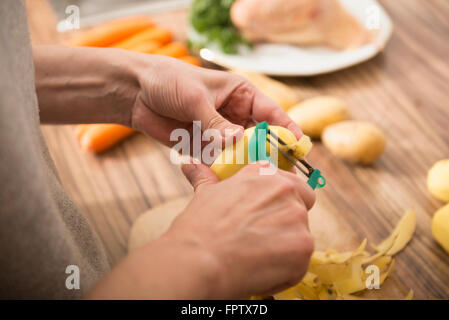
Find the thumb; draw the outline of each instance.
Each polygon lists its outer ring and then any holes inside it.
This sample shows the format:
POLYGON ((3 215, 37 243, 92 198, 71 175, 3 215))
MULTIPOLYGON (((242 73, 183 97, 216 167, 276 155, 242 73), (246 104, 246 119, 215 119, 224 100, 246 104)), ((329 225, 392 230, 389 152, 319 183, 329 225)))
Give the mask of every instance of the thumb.
POLYGON ((234 142, 234 136, 238 141, 243 134, 244 129, 242 126, 232 123, 226 119, 218 112, 213 108, 209 106, 205 106, 198 111, 199 120, 201 120, 201 126, 203 131, 210 129, 214 129, 219 131, 222 137, 225 146, 234 142))
POLYGON ((207 166, 203 164, 194 164, 190 163, 188 164, 184 164, 180 167, 183 173, 189 181, 194 188, 195 191, 199 190, 202 186, 211 185, 219 182, 219 180, 215 173, 207 166))

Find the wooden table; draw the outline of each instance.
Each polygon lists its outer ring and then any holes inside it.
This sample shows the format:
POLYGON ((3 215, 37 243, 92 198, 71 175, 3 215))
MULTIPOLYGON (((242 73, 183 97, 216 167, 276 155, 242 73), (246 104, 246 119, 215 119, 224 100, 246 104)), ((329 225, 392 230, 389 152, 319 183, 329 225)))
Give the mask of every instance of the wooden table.
MULTIPOLYGON (((302 98, 326 94, 342 97, 348 102, 352 118, 372 121, 383 129, 388 139, 388 146, 382 158, 372 167, 353 166, 336 159, 320 143, 316 143, 309 159, 311 163, 322 170, 328 182, 326 188, 318 191, 317 204, 310 214, 311 227, 316 239, 316 249, 333 248, 343 250, 355 248, 364 237, 375 244, 386 236, 409 207, 415 207, 417 215, 417 229, 414 238, 405 250, 397 255, 394 274, 385 284, 381 296, 385 298, 401 298, 412 288, 416 298, 449 298, 449 256, 432 238, 430 228, 432 213, 444 204, 430 197, 426 187, 426 172, 435 161, 449 156, 449 3, 445 0, 382 0, 383 4, 393 19, 395 26, 393 38, 383 53, 374 59, 358 66, 328 75, 306 78, 288 78, 280 80, 297 90, 302 98)), ((167 149, 150 138, 137 135, 104 154, 97 156, 82 152, 78 146, 71 126, 43 126, 44 134, 66 190, 85 214, 104 242, 113 264, 125 255, 130 227, 140 213, 160 203, 189 194, 193 191, 177 167, 170 163, 167 149)), ((30 4, 30 22, 33 40, 42 43, 57 42, 52 19, 46 19, 48 29, 43 31, 42 16, 51 12, 34 0, 30 4)), ((169 27, 176 23, 178 37, 184 38, 186 14, 181 11, 155 16, 158 22, 169 27)))

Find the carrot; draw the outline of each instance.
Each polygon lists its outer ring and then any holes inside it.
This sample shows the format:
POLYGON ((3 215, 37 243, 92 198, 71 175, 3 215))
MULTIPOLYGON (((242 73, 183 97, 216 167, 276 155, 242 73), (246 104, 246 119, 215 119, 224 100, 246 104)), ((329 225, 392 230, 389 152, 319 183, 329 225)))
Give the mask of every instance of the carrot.
POLYGON ((155 51, 154 54, 168 56, 176 58, 180 58, 185 56, 189 53, 187 48, 183 43, 177 42, 172 42, 168 44, 164 46, 163 46, 155 51))
POLYGON ((186 56, 179 58, 179 59, 187 63, 197 66, 201 66, 201 65, 200 61, 196 58, 192 56, 186 56))
POLYGON ((82 136, 81 136, 79 141, 81 146, 83 150, 91 151, 97 153, 102 152, 110 148, 122 140, 135 133, 136 131, 132 129, 125 126, 114 124, 95 124, 93 125, 89 125, 82 136))
POLYGON ((132 47, 127 50, 129 50, 142 53, 146 53, 150 54, 155 52, 156 51, 160 48, 161 48, 161 44, 159 42, 153 41, 147 41, 149 42, 140 43, 139 45, 132 47))
POLYGON ((145 42, 152 41, 158 42, 162 45, 166 44, 172 41, 173 37, 172 33, 167 29, 156 27, 152 27, 144 30, 136 34, 132 35, 132 36, 113 45, 114 48, 130 49, 139 45, 145 42))
POLYGON ((79 141, 84 134, 87 130, 89 126, 90 125, 84 124, 80 124, 75 127, 75 136, 78 141, 79 141))
POLYGON ((148 28, 154 26, 154 22, 149 17, 143 16, 133 16, 112 21, 98 26, 84 32, 68 42, 69 45, 78 46, 106 47, 125 39, 136 33, 148 28))

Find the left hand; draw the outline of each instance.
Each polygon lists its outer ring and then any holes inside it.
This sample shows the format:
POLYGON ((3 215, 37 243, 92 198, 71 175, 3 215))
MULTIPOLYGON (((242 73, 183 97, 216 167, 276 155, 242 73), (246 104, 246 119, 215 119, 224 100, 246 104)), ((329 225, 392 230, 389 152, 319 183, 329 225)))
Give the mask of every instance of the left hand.
POLYGON ((266 121, 271 124, 285 127, 292 131, 298 139, 303 135, 299 128, 280 107, 254 87, 249 81, 232 73, 195 67, 175 59, 156 56, 151 56, 152 62, 150 67, 139 72, 139 79, 140 89, 132 110, 131 123, 132 127, 149 135, 168 145, 174 144, 170 140, 170 133, 177 128, 183 128, 192 131, 192 121, 201 120, 202 131, 213 128, 219 130, 224 138, 224 130, 229 129, 234 132, 233 136, 239 136, 242 129, 254 126, 257 122, 266 121))
POLYGON ((175 59, 161 56, 136 53, 118 49, 92 48, 74 48, 62 46, 35 46, 34 53, 36 91, 38 96, 41 122, 54 124, 71 123, 116 123, 132 127, 153 137, 167 145, 171 145, 170 135, 173 130, 179 128, 192 129, 192 121, 199 120, 202 124, 202 130, 214 128, 223 132, 226 128, 236 132, 233 136, 239 136, 239 131, 263 121, 288 128, 299 138, 302 134, 299 128, 276 103, 264 95, 245 79, 232 73, 196 67, 175 59), (77 61, 68 65, 67 61, 77 61))

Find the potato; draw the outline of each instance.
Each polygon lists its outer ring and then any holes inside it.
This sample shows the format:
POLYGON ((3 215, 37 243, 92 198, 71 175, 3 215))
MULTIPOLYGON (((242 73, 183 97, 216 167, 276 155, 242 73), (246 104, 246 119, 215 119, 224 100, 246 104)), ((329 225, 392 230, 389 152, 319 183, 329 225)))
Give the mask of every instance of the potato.
POLYGON ((281 82, 270 78, 262 74, 252 72, 248 72, 241 70, 232 70, 231 72, 239 75, 245 78, 251 82, 254 86, 285 110, 287 110, 298 102, 299 98, 294 90, 281 82))
MULTIPOLYGON (((227 179, 235 174, 250 162, 248 151, 248 145, 254 133, 255 127, 252 127, 245 130, 243 138, 238 141, 235 144, 225 147, 220 155, 215 160, 211 167, 212 170, 217 176, 221 180, 227 179)), ((309 137, 304 134, 298 141, 292 132, 284 127, 276 126, 269 126, 270 131, 274 133, 279 139, 287 144, 283 146, 278 147, 285 152, 291 151, 296 158, 303 159, 308 154, 312 147, 312 143, 309 137)), ((270 157, 279 168, 287 171, 293 169, 293 164, 279 152, 278 152, 276 157, 270 157)), ((267 140, 266 145, 267 154, 270 155, 274 148, 267 140)))
POLYGON ((436 211, 432 220, 432 233, 437 242, 449 253, 449 204, 436 211))
POLYGON ((427 186, 430 193, 436 198, 449 204, 449 159, 445 159, 435 163, 433 167, 429 170, 427 178, 427 186))
POLYGON ((381 130, 369 122, 359 121, 344 121, 330 126, 325 129, 322 135, 322 139, 323 143, 335 156, 350 162, 359 163, 368 165, 376 161, 384 151, 386 143, 386 139, 381 130))
POLYGON ((168 230, 171 224, 174 220, 185 208, 190 201, 192 197, 185 197, 164 203, 149 210, 139 216, 132 226, 128 242, 128 249, 129 251, 137 248, 156 239, 168 230))
POLYGON ((335 123, 346 120, 349 118, 348 110, 344 101, 338 98, 327 96, 318 96, 304 101, 294 106, 288 111, 288 115, 295 121, 305 134, 317 139, 320 137, 324 129, 328 126, 335 123))

